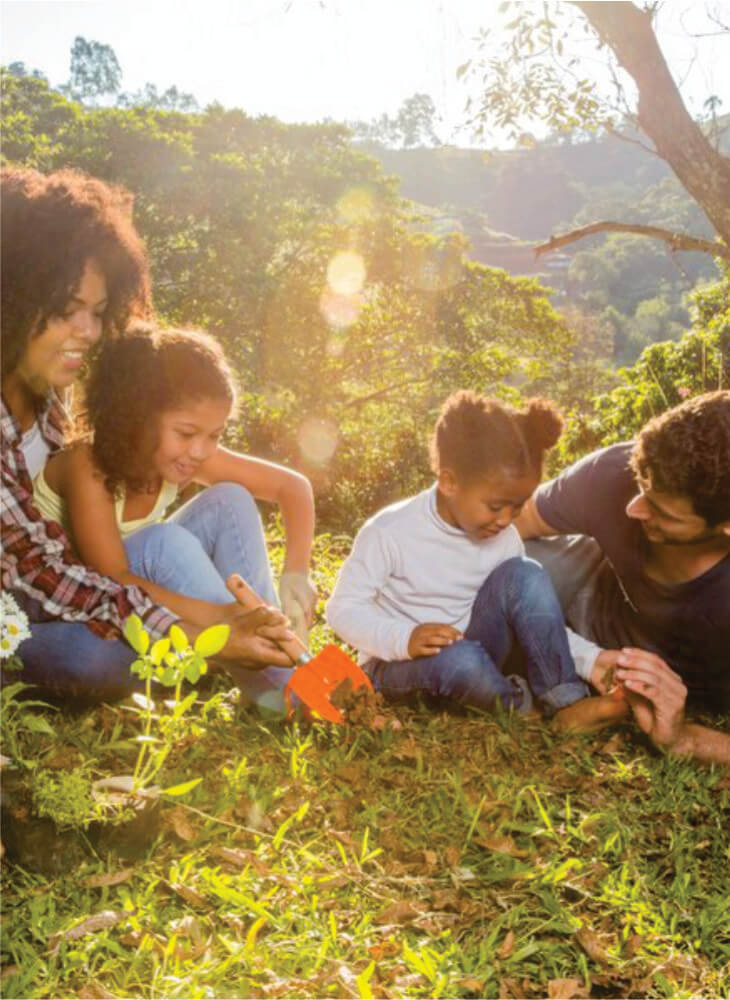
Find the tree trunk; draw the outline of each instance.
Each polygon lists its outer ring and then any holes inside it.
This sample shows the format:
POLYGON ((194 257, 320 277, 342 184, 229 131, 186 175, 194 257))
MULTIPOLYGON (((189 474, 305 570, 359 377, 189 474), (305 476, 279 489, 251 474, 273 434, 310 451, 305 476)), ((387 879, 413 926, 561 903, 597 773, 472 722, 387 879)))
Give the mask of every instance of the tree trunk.
POLYGON ((627 2, 579 2, 574 3, 583 13, 604 43, 610 47, 621 65, 634 79, 639 92, 638 125, 654 143, 657 152, 670 166, 684 187, 702 208, 726 246, 730 247, 730 160, 716 151, 688 113, 658 45, 649 14, 627 2))

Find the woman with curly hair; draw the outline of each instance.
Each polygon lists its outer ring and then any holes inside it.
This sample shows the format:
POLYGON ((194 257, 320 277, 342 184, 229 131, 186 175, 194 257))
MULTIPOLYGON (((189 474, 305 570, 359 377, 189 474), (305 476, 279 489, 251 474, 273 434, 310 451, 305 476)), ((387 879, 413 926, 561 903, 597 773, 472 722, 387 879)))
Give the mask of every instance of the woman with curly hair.
MULTIPOLYGON (((81 173, 64 169, 47 176, 28 168, 2 168, 2 413, 2 588, 13 595, 30 620, 32 634, 17 650, 25 666, 19 678, 46 691, 89 697, 109 697, 131 688, 129 668, 135 654, 119 637, 122 624, 132 611, 140 615, 152 635, 162 635, 177 616, 135 586, 124 586, 78 561, 59 522, 43 518, 34 502, 32 483, 50 456, 62 449, 70 423, 64 405, 68 391, 93 356, 98 343, 120 339, 130 319, 150 312, 149 274, 144 248, 131 222, 131 198, 127 193, 81 173)), ((288 662, 274 641, 288 633, 283 616, 273 609, 245 617, 231 604, 220 605, 215 616, 233 627, 224 655, 261 666, 288 662)), ((182 623, 191 638, 201 629, 187 618, 182 623)))
MULTIPOLYGON (((233 377, 218 341, 197 330, 130 328, 124 338, 103 344, 85 391, 88 438, 52 458, 34 483, 37 506, 49 517, 62 521, 83 561, 123 584, 141 586, 158 602, 202 627, 215 621, 220 604, 232 600, 224 582, 233 571, 241 574, 268 603, 277 602, 256 499, 280 504, 287 538, 287 556, 281 590, 285 596, 289 587, 309 615, 317 596, 306 578, 315 523, 312 490, 307 478, 281 466, 225 449, 219 442, 236 404, 233 377), (207 487, 165 521, 165 511, 180 489, 194 483, 207 487)), ((281 681, 273 687, 282 689, 290 673, 272 668, 245 687, 258 693, 262 680, 281 681)))

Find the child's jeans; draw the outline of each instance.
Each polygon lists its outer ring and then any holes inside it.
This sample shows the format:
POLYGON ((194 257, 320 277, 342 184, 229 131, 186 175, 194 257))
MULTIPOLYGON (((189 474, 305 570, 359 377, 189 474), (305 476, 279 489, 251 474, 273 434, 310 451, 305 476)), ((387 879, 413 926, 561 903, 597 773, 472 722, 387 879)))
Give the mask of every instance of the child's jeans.
MULTIPOLYGON (((258 509, 251 495, 241 486, 225 483, 210 487, 184 505, 168 521, 141 529, 124 540, 130 571, 177 593, 219 604, 235 600, 225 587, 225 580, 233 571, 241 574, 267 603, 278 605, 258 509)), ((15 678, 54 694, 90 698, 114 698, 131 691, 136 679, 127 671, 136 654, 122 641, 105 641, 95 636, 85 625, 59 622, 31 625, 31 637, 18 648, 25 667, 18 675, 3 677, 6 683, 15 678)), ((259 671, 233 667, 236 684, 258 705, 280 712, 284 710, 283 689, 293 671, 273 666, 259 671)))
POLYGON ((512 558, 499 565, 489 576, 478 592, 464 637, 433 656, 392 662, 371 660, 367 667, 376 689, 390 699, 405 700, 417 693, 467 706, 489 709, 498 701, 523 713, 531 709, 533 696, 546 716, 589 695, 589 688, 576 674, 561 609, 549 577, 538 563, 526 558, 512 558), (526 658, 527 680, 514 676, 505 677, 499 668, 503 665, 514 641, 522 647, 526 658))

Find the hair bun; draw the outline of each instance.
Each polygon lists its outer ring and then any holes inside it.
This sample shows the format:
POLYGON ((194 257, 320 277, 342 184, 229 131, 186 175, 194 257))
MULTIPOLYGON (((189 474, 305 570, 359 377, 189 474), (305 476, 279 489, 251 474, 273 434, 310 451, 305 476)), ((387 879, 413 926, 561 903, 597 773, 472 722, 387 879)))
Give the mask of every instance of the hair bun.
POLYGON ((562 417, 556 406, 551 401, 540 398, 533 398, 528 401, 527 408, 523 414, 524 426, 528 438, 543 450, 552 447, 560 437, 563 425, 562 417))

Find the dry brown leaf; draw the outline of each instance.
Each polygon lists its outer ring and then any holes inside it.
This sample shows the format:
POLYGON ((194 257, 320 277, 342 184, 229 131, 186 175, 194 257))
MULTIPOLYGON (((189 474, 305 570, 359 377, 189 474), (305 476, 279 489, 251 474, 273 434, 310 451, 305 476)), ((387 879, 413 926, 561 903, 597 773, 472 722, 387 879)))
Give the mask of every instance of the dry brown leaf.
POLYGON ((189 842, 195 839, 197 834, 195 829, 190 822, 189 815, 185 809, 181 806, 177 806, 166 812, 164 821, 167 828, 172 830, 182 841, 189 842))
POLYGON ((91 980, 81 988, 78 993, 79 1000, 116 1000, 117 995, 107 990, 97 980, 91 980))
POLYGON ((206 898, 199 892, 182 883, 165 883, 169 888, 187 902, 192 905, 197 906, 207 906, 206 898))
POLYGON ((373 945, 367 949, 372 958, 377 962, 384 958, 391 957, 397 954, 401 951, 401 945, 390 939, 379 944, 373 945))
POLYGON ((625 741, 622 732, 615 732, 610 738, 600 749, 601 753, 609 754, 618 752, 623 746, 625 741))
POLYGON ((572 978, 560 978, 548 981, 548 1000, 572 1000, 580 994, 584 989, 582 982, 572 978))
POLYGON ((376 918, 376 923, 380 925, 397 924, 405 924, 410 923, 422 915, 409 901, 399 901, 384 909, 376 918))
POLYGON ((14 964, 9 964, 11 965, 4 966, 0 975, 0 981, 3 981, 8 978, 16 974, 20 971, 18 966, 14 964))
POLYGON ((633 958, 640 948, 643 942, 643 937, 636 933, 629 936, 624 945, 624 954, 626 958, 633 958))
POLYGON ((507 958, 513 953, 515 942, 515 933, 510 929, 505 936, 504 940, 497 952, 498 956, 503 959, 507 958))
POLYGON ((453 846, 445 847, 444 854, 444 858, 448 867, 457 867, 460 861, 462 852, 460 848, 453 846))
POLYGON ((81 882, 81 886, 85 888, 93 888, 116 885, 126 881, 131 878, 135 871, 134 867, 115 872, 91 876, 81 882))
POLYGON ((57 954, 62 940, 74 940, 99 931, 108 929, 129 918, 130 914, 128 911, 117 911, 107 910, 89 916, 79 924, 65 931, 57 932, 49 937, 48 942, 51 955, 57 954))
POLYGON ((604 965, 608 963, 608 956, 597 934, 584 926, 576 932, 575 936, 578 943, 590 958, 596 962, 604 965))
POLYGON ((518 858, 524 858, 529 856, 529 852, 518 848, 514 840, 511 836, 498 836, 494 837, 475 838, 475 843, 479 846, 496 853, 506 854, 518 858))
POLYGON ((466 977, 459 982, 460 988, 468 992, 481 996, 483 993, 484 981, 471 977, 466 977))

